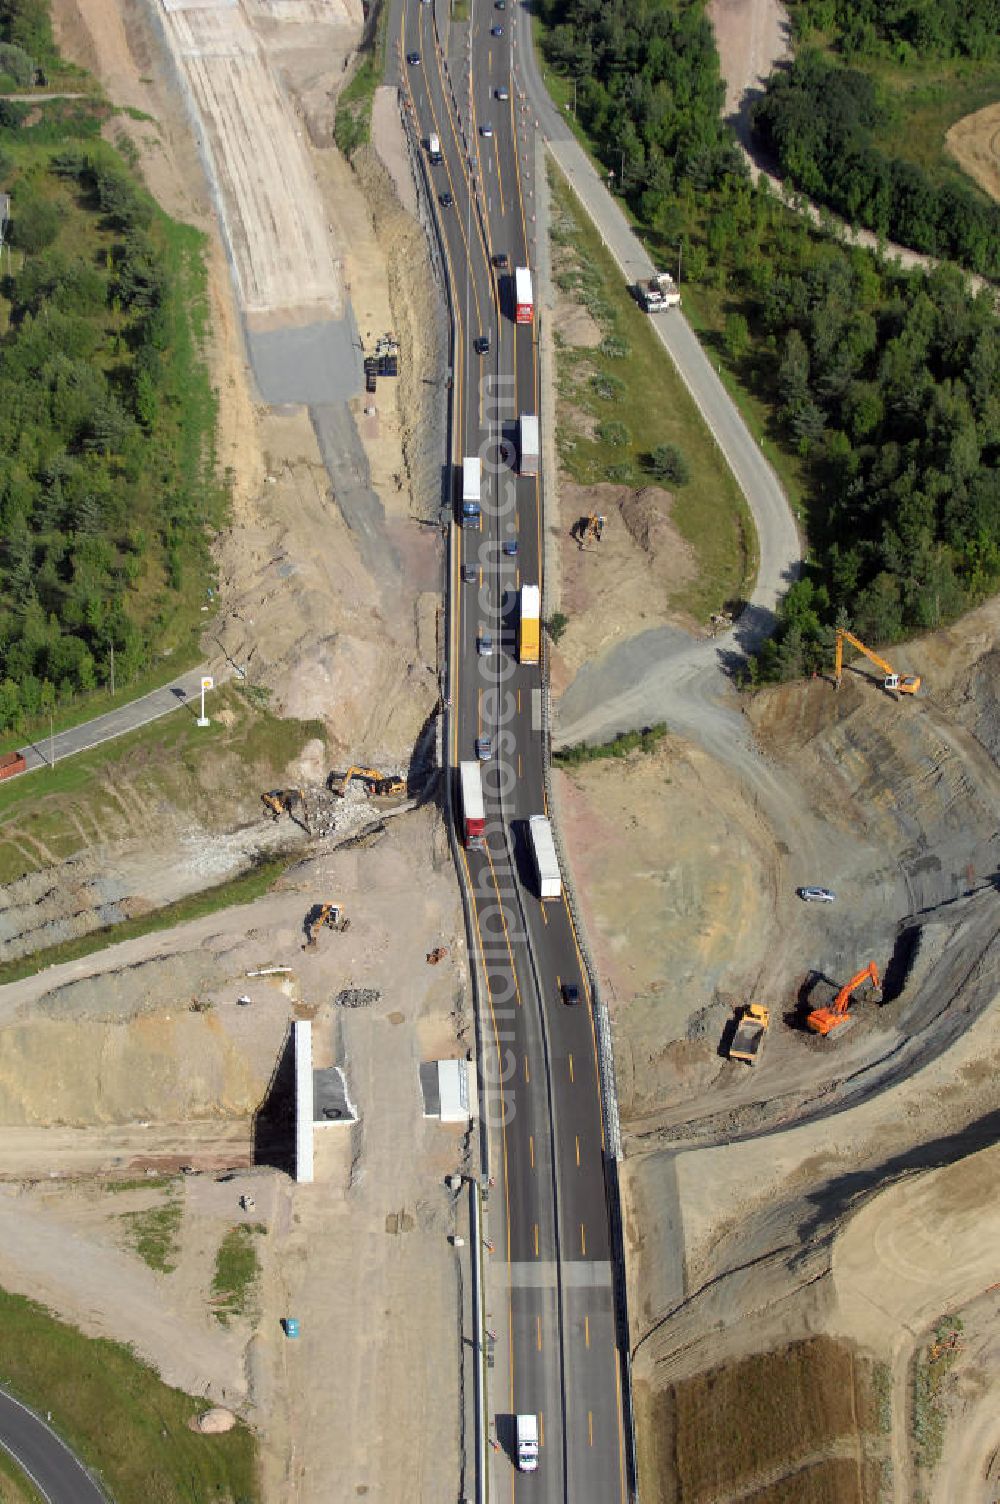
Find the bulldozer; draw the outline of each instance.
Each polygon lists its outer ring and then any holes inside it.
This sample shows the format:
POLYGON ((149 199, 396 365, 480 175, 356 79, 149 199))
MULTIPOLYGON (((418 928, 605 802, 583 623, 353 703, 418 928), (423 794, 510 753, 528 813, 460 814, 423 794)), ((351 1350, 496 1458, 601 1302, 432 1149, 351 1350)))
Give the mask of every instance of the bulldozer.
POLYGON ((883 671, 883 690, 896 695, 915 695, 920 691, 922 680, 920 676, 899 675, 887 661, 872 651, 858 638, 848 630, 842 628, 837 630, 836 636, 834 682, 836 689, 840 690, 843 674, 843 645, 846 640, 883 671))
POLYGON ((871 983, 873 1000, 881 1001, 882 993, 878 968, 875 962, 871 961, 842 987, 829 1007, 814 1009, 808 1016, 806 1021, 809 1029, 825 1037, 837 1031, 842 1031, 853 1022, 848 1011, 854 993, 866 983, 871 983))
POLYGON ((352 765, 343 775, 330 773, 327 783, 329 790, 341 798, 345 795, 349 784, 354 778, 360 781, 366 786, 369 793, 377 797, 391 797, 406 793, 407 785, 405 778, 395 774, 385 774, 375 769, 352 765))
POLYGON ((306 940, 302 949, 315 949, 319 934, 325 926, 341 933, 349 929, 350 921, 344 914, 340 904, 329 902, 314 906, 306 920, 306 940))
POLYGON ((607 518, 603 515, 591 514, 588 516, 579 518, 572 529, 572 534, 582 550, 590 540, 598 545, 602 540, 607 518))
POLYGON ((261 793, 261 799, 265 807, 271 814, 273 820, 277 822, 284 813, 297 822, 309 834, 309 827, 305 815, 306 808, 304 791, 299 788, 286 790, 276 789, 261 793), (297 807, 301 810, 301 816, 297 817, 294 813, 297 807))

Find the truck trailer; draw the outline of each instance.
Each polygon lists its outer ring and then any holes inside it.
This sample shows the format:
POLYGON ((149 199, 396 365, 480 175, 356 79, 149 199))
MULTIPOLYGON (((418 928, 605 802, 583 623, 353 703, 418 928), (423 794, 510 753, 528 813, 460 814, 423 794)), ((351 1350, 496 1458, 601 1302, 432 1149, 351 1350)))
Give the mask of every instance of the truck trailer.
POLYGON ((539 1449, 538 1433, 538 1417, 534 1414, 518 1414, 516 1418, 517 1466, 520 1471, 528 1472, 537 1470, 539 1449))
POLYGON ((516 320, 517 324, 531 324, 533 320, 533 294, 531 272, 527 267, 516 267, 514 276, 515 288, 516 320))
POLYGON ((537 415, 521 414, 519 421, 519 469, 522 476, 533 477, 539 475, 540 457, 539 422, 537 415))
POLYGON ((529 665, 538 664, 540 653, 540 588, 536 585, 523 585, 520 594, 520 607, 518 631, 518 658, 520 663, 529 665))
POLYGON ((529 837, 538 884, 539 897, 543 900, 558 899, 562 893, 561 877, 549 819, 541 814, 529 818, 529 837))
POLYGON ((481 849, 484 843, 485 821, 485 810, 480 766, 478 762, 464 761, 459 764, 462 813, 462 830, 465 847, 472 849, 481 849))
POLYGON ((461 520, 463 526, 479 526, 481 515, 481 491, 482 461, 477 457, 464 457, 462 467, 462 507, 461 520))

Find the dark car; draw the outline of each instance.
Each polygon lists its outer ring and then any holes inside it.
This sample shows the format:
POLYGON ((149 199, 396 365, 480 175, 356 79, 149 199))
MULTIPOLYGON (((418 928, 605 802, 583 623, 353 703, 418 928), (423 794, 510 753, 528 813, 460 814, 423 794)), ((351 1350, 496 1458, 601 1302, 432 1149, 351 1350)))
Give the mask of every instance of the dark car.
POLYGON ((475 583, 478 577, 478 572, 475 566, 468 564, 463 564, 461 568, 461 578, 464 583, 475 583))
POLYGON ((454 202, 453 195, 449 192, 443 192, 439 197, 439 203, 444 208, 449 208, 453 206, 454 202))
POLYGON ((580 989, 578 985, 573 983, 564 983, 561 987, 561 995, 564 1005, 569 1006, 575 1006, 579 1005, 580 999, 580 989))
POLYGON ((510 538, 503 542, 502 550, 504 555, 510 557, 515 557, 518 552, 518 542, 516 538, 510 538))
POLYGON ((496 25, 491 28, 491 35, 495 37, 502 37, 503 33, 503 29, 501 25, 496 25))
POLYGON ((509 89, 505 86, 501 85, 495 89, 494 94, 495 99, 502 102, 505 102, 509 100, 509 89))
POLYGON ((498 269, 506 269, 509 265, 509 258, 507 253, 503 252, 498 252, 493 255, 492 260, 494 267, 498 269))
POLYGON ((421 55, 417 52, 411 52, 407 54, 407 63, 410 65, 420 65, 421 61, 421 55))
POLYGON ((482 356, 489 353, 491 345, 489 334, 482 334, 474 340, 474 347, 477 353, 482 356))

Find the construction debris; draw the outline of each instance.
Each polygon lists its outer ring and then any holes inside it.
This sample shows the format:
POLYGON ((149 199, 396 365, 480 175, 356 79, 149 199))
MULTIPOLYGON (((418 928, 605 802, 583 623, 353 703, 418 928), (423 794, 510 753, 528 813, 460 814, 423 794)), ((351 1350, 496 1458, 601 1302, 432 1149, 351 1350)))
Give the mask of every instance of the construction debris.
POLYGON ((371 1006, 379 1002, 382 994, 378 989, 364 988, 348 988, 340 991, 333 1000, 334 1006, 353 1009, 371 1006))
POLYGON ((428 965, 436 965, 449 954, 447 947, 438 947, 427 954, 426 959, 428 965))

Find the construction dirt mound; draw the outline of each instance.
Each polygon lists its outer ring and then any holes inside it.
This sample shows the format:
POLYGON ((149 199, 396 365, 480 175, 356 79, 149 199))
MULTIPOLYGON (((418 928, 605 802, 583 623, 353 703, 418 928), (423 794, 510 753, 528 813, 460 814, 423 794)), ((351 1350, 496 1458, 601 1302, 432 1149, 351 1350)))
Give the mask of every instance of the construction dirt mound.
POLYGON ((670 522, 670 511, 674 499, 670 492, 654 487, 645 487, 640 490, 628 493, 618 501, 619 511, 626 528, 634 541, 644 552, 655 557, 660 556, 675 541, 677 534, 670 522))
MULTIPOLYGON (((863 660, 849 661, 839 695, 825 678, 775 687, 704 709, 712 751, 675 733, 625 758, 585 763, 558 777, 558 794, 589 933, 612 1018, 626 1154, 624 1181, 641 1440, 653 1499, 717 1501, 761 1497, 874 1502, 896 1472, 932 1492, 926 1453, 908 1451, 911 1365, 930 1361, 892 1341, 890 1333, 915 1332, 983 1293, 961 1251, 918 1303, 893 1283, 892 1183, 954 1165, 995 1139, 1000 1113, 1000 1050, 996 1043, 1000 909, 998 601, 950 628, 893 651, 901 669, 924 677, 917 698, 893 698, 863 660), (885 1197, 876 1238, 886 1284, 845 1316, 830 1276, 832 1249, 851 1215, 885 1197), (773 1447, 756 1399, 788 1382, 818 1396, 846 1363, 854 1385, 853 1417, 811 1430, 783 1426, 773 1447), (804 1027, 808 1009, 831 998, 871 960, 881 973, 881 998, 860 991, 848 1008, 849 1025, 826 1039, 804 1027), (767 1005, 771 1019, 755 1069, 727 1059, 736 1013, 751 1000, 767 1005), (706 1387, 717 1397, 733 1392, 728 1448, 699 1423, 706 1387), (802 902, 798 889, 819 884, 835 893, 831 903, 802 902), (893 1290, 902 1305, 889 1325, 874 1318, 893 1290), (809 1335, 826 1332, 837 1342, 809 1345, 809 1335)), ((941 1416, 954 1418, 953 1456, 966 1456, 965 1429, 982 1424, 943 1388, 941 1416)), ((916 1207, 945 1233, 947 1223, 915 1189, 916 1207)))

